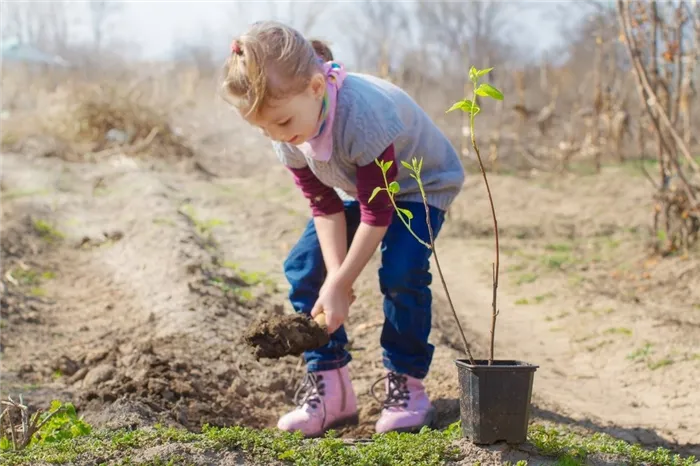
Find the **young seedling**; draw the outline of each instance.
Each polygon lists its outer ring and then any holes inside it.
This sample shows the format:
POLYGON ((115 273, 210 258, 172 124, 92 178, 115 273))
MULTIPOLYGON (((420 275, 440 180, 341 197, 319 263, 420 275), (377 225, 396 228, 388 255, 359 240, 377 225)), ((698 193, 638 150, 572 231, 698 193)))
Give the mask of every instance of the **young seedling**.
MULTIPOLYGON (((475 137, 474 118, 480 111, 477 101, 477 96, 493 98, 497 100, 503 100, 503 94, 492 85, 485 83, 479 84, 479 79, 489 73, 493 68, 478 70, 472 66, 468 75, 473 85, 473 95, 471 100, 465 99, 455 103, 447 112, 459 110, 470 114, 470 124, 471 142, 477 156, 489 199, 493 220, 495 236, 495 261, 492 266, 493 274, 492 315, 490 334, 490 344, 489 365, 493 364, 496 319, 499 313, 497 305, 497 293, 499 273, 500 257, 498 226, 492 195, 475 137)), ((412 229, 410 223, 413 216, 409 210, 399 208, 395 201, 395 197, 400 191, 399 183, 395 181, 388 183, 386 174, 393 162, 375 161, 382 171, 384 178, 384 187, 376 187, 370 198, 370 202, 380 191, 386 191, 398 216, 402 222, 419 243, 432 250, 438 271, 449 305, 458 328, 468 357, 471 364, 475 364, 471 351, 452 301, 439 261, 438 255, 435 248, 433 231, 430 222, 427 200, 420 175, 423 163, 422 159, 418 160, 414 158, 410 164, 402 160, 402 165, 411 172, 410 176, 415 179, 419 187, 426 212, 426 219, 429 235, 429 243, 418 237, 412 229)))
POLYGON ((402 222, 417 241, 428 249, 432 250, 442 285, 448 300, 449 305, 461 336, 466 354, 469 358, 471 364, 475 364, 470 347, 463 331, 449 292, 440 264, 434 241, 434 236, 430 220, 429 209, 424 189, 420 175, 422 167, 423 161, 412 158, 412 165, 402 160, 402 165, 412 172, 410 176, 416 180, 420 190, 426 213, 426 222, 429 234, 429 243, 420 238, 412 229, 410 224, 413 217, 411 210, 399 208, 396 204, 395 197, 400 191, 399 183, 395 181, 388 183, 386 174, 393 163, 392 161, 375 161, 381 168, 383 175, 385 187, 376 187, 370 197, 369 202, 381 191, 387 191, 388 195, 393 206, 402 222))

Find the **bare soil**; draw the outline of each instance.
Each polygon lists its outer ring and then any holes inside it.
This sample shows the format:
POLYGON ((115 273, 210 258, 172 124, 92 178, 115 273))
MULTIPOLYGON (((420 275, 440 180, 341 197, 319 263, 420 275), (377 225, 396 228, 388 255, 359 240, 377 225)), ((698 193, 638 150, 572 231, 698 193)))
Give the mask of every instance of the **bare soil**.
MULTIPOLYGON (((43 406, 54 398, 73 401, 90 422, 109 427, 136 426, 164 422, 196 429, 203 424, 271 427, 288 408, 304 368, 298 351, 285 346, 264 347, 245 333, 266 318, 258 334, 301 319, 291 316, 281 264, 308 221, 308 209, 289 177, 260 138, 227 129, 185 165, 116 156, 86 163, 41 156, 31 152, 2 154, 2 395, 22 393, 32 406, 43 406)), ((622 167, 594 176, 490 176, 503 238, 496 357, 536 363, 533 418, 578 426, 649 446, 666 446, 685 454, 700 454, 700 390, 700 263, 698 251, 660 259, 648 250, 652 190, 643 178, 622 167)), ((481 177, 474 173, 450 212, 437 249, 462 323, 477 358, 487 357, 493 252, 490 213, 481 177)), ((360 425, 340 432, 346 438, 371 436, 381 407, 368 390, 383 373, 379 340, 383 320, 376 256, 359 279, 348 325, 352 358, 350 369, 360 404, 360 425)), ((432 340, 437 349, 426 385, 438 411, 437 427, 445 427, 460 417, 455 359, 462 357, 460 340, 436 276, 432 340)), ((464 460, 494 457, 481 449, 464 460)))

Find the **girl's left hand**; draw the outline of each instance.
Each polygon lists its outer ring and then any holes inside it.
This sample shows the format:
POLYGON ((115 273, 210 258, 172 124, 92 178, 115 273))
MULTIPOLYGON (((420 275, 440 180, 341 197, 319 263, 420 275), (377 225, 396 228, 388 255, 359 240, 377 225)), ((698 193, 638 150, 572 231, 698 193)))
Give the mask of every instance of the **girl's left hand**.
POLYGON ((323 289, 311 312, 311 316, 314 317, 320 313, 325 313, 328 333, 332 334, 346 321, 349 311, 349 307, 351 303, 352 292, 337 284, 332 282, 324 285, 323 289))

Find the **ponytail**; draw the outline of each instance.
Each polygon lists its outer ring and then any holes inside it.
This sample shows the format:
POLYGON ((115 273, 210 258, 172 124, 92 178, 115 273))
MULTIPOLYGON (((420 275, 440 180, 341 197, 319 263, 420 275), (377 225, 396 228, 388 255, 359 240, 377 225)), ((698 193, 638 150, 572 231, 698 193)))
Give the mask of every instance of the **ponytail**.
POLYGON ((324 62, 333 61, 334 57, 329 45, 325 42, 318 39, 311 39, 310 42, 317 56, 323 60, 324 62))

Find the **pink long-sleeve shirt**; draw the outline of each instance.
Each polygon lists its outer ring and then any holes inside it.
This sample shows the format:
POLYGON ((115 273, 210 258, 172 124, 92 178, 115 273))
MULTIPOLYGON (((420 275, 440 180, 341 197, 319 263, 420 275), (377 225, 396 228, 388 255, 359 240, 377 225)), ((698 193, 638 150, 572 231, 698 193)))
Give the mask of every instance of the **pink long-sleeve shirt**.
MULTIPOLYGON (((378 193, 370 204, 369 199, 375 187, 385 187, 385 181, 380 167, 373 161, 363 166, 357 166, 356 177, 357 200, 360 206, 361 222, 374 226, 387 226, 391 223, 393 215, 393 208, 388 194, 385 190, 378 193)), ((293 175, 295 183, 301 190, 304 196, 309 202, 314 217, 334 214, 344 210, 343 202, 334 189, 321 182, 307 165, 301 168, 289 168, 293 175)), ((398 169, 396 165, 394 145, 390 144, 377 159, 386 162, 393 162, 386 175, 388 183, 395 181, 398 169)))

